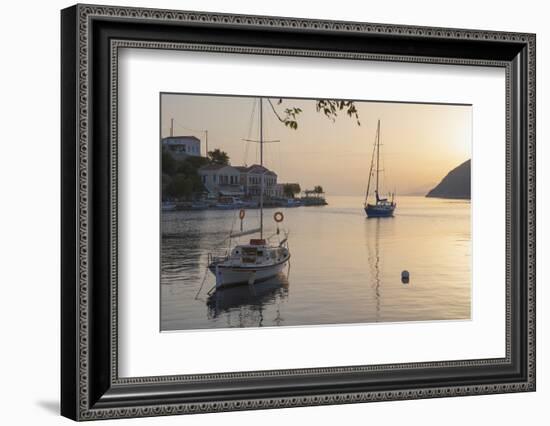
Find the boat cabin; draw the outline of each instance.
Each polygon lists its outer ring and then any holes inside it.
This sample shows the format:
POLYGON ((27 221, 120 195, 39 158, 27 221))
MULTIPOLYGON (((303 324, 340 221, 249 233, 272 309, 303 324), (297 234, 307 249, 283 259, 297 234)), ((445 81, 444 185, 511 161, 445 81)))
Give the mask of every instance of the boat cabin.
POLYGON ((233 250, 229 259, 249 265, 256 264, 276 263, 285 259, 285 250, 280 247, 270 247, 266 245, 265 239, 251 239, 250 244, 242 245, 237 245, 233 250))

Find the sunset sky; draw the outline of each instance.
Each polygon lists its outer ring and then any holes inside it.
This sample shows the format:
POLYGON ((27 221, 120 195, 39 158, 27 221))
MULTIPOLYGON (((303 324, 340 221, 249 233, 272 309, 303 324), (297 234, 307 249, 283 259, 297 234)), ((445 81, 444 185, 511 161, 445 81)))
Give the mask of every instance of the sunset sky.
MULTIPOLYGON (((452 169, 471 157, 472 131, 472 106, 372 102, 356 101, 361 125, 341 111, 335 123, 315 111, 315 100, 285 99, 281 105, 276 105, 277 98, 272 98, 274 106, 281 111, 287 107, 300 107, 303 111, 298 117, 298 130, 292 130, 280 123, 268 104, 264 100, 264 139, 281 141, 277 143, 264 144, 264 164, 278 174, 278 183, 298 182, 304 190, 320 184, 328 195, 359 195, 365 192, 378 119, 381 120, 381 160, 384 178, 381 192, 395 191, 399 194, 424 194, 433 187, 452 169)), ((193 135, 201 139, 203 156, 205 151, 203 130, 208 130, 208 150, 218 148, 228 153, 232 166, 259 163, 259 145, 242 139, 259 139, 258 98, 198 95, 161 94, 161 137, 170 136, 170 119, 175 119, 174 136, 193 135)))

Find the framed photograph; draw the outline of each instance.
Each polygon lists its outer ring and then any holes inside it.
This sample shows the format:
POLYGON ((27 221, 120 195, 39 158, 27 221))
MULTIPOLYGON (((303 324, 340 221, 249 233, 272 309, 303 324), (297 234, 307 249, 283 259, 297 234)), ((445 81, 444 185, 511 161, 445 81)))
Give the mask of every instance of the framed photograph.
POLYGON ((61 11, 62 85, 62 306, 61 412, 73 420, 84 420, 535 391, 535 35, 486 31, 85 5, 77 5, 61 11))

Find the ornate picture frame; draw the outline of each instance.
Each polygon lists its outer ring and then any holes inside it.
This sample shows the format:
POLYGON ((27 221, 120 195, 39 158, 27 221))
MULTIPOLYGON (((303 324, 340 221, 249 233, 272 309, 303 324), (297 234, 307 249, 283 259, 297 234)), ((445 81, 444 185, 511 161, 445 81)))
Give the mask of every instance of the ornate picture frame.
POLYGON ((88 5, 77 5, 61 11, 62 87, 61 157, 62 178, 61 386, 61 414, 75 420, 85 420, 257 409, 531 391, 535 390, 535 34, 269 17, 88 5), (499 67, 506 71, 506 230, 506 325, 506 357, 500 358, 393 364, 334 366, 318 368, 143 377, 119 377, 117 265, 118 253, 117 121, 118 55, 120 48, 183 50, 286 56, 499 67))

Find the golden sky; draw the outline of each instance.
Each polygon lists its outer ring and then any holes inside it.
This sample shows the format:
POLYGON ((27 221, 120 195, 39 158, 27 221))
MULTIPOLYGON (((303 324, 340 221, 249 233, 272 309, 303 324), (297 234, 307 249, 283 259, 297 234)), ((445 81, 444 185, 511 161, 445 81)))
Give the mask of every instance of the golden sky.
MULTIPOLYGON (((335 122, 316 112, 314 100, 284 99, 282 105, 276 105, 277 98, 272 98, 275 106, 281 111, 287 107, 300 107, 303 111, 298 117, 298 130, 291 130, 280 123, 265 100, 264 103, 264 139, 281 141, 277 143, 264 144, 264 164, 278 174, 278 182, 299 182, 303 190, 320 184, 328 195, 361 195, 365 192, 378 118, 381 122, 381 161, 384 171, 381 192, 395 191, 399 194, 424 194, 433 187, 452 169, 471 157, 472 129, 472 107, 467 105, 441 105, 356 101, 360 123, 341 112, 335 122)), ((208 130, 208 150, 218 148, 228 153, 232 166, 259 163, 258 144, 247 142, 242 139, 259 139, 258 98, 200 95, 161 94, 161 137, 169 136, 171 117, 175 120, 174 135, 194 135, 203 141, 201 148, 204 156, 204 130, 208 130)))

